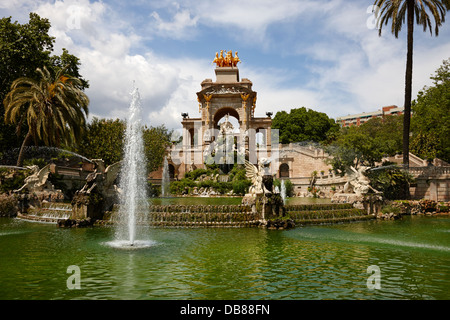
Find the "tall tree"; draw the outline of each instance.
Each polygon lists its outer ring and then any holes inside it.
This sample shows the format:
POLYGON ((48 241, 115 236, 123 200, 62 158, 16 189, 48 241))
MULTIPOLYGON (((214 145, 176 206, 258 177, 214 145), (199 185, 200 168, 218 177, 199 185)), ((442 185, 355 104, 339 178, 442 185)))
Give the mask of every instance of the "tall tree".
POLYGON ((429 30, 431 35, 433 35, 433 30, 431 20, 432 17, 435 24, 434 33, 437 37, 439 33, 439 28, 445 20, 446 11, 450 10, 450 0, 376 0, 373 5, 380 8, 379 17, 379 35, 381 36, 383 25, 387 25, 391 22, 391 31, 397 39, 403 25, 407 20, 407 53, 405 79, 404 112, 403 139, 403 165, 409 167, 409 141, 411 112, 412 90, 413 58, 413 43, 414 19, 418 25, 423 26, 423 31, 429 30), (428 10, 431 14, 431 19, 428 12, 428 10))
MULTIPOLYGON (((10 90, 12 82, 21 77, 37 78, 39 75, 36 70, 45 66, 50 70, 56 71, 67 66, 66 73, 81 80, 81 88, 84 89, 88 87, 88 82, 82 78, 79 72, 79 67, 80 63, 79 59, 64 49, 61 55, 52 55, 55 38, 49 35, 51 25, 48 19, 42 18, 37 13, 29 13, 29 22, 21 24, 16 21, 12 22, 11 17, 0 18, 0 101, 3 101, 5 97, 10 90)), ((25 125, 20 137, 14 134, 16 126, 0 121, 0 150, 3 151, 11 150, 20 146, 27 132, 25 125)), ((0 119, 4 119, 4 108, 2 103, 0 103, 0 119)))
POLYGON ((61 69, 54 74, 45 68, 36 70, 39 75, 39 80, 26 77, 22 77, 14 81, 11 86, 11 90, 4 99, 5 115, 5 122, 16 124, 18 133, 25 122, 28 127, 28 131, 23 141, 17 162, 17 166, 22 166, 24 157, 24 148, 34 139, 35 143, 42 141, 47 145, 58 146, 62 143, 68 144, 79 141, 85 127, 88 110, 89 99, 80 88, 82 84, 80 80, 65 73, 65 69, 61 69))
POLYGON ((173 132, 169 130, 163 125, 149 128, 146 125, 144 128, 143 135, 145 154, 147 158, 147 169, 149 173, 160 168, 163 164, 164 158, 167 154, 167 149, 171 144, 170 140, 171 132, 173 132))
POLYGON ((287 144, 291 142, 301 142, 306 141, 323 142, 329 140, 330 135, 339 131, 339 125, 335 123, 334 119, 329 118, 325 113, 319 112, 303 107, 299 108, 291 109, 289 113, 282 111, 276 113, 272 123, 272 129, 279 129, 279 139, 280 143, 287 144))
POLYGON ((401 125, 403 117, 400 115, 393 115, 380 118, 373 118, 360 126, 342 127, 335 141, 324 148, 332 157, 329 161, 335 172, 343 174, 348 170, 350 166, 357 168, 361 165, 374 166, 386 156, 393 156, 401 151, 402 147, 402 130, 401 125))
POLYGON ((123 120, 115 119, 99 119, 94 117, 91 122, 87 125, 87 129, 78 147, 75 151, 90 159, 102 159, 105 161, 105 165, 107 166, 119 161, 123 158, 123 143, 126 124, 123 120))
POLYGON ((412 141, 411 142, 411 151, 420 157, 430 159, 437 157, 447 162, 450 162, 450 70, 450 58, 443 61, 443 64, 436 70, 436 74, 430 77, 433 81, 433 86, 425 87, 418 94, 417 99, 412 102, 412 110, 414 115, 411 120, 412 141))

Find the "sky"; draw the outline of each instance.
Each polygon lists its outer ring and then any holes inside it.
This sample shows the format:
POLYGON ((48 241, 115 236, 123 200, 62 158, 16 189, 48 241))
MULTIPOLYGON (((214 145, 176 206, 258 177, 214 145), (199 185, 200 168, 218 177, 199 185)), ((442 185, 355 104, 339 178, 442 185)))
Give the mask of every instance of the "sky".
MULTIPOLYGON (((141 95, 143 122, 149 126, 165 125, 168 129, 180 129, 181 113, 186 112, 192 117, 200 117, 196 93, 201 90, 201 82, 208 78, 215 80, 213 60, 216 52, 223 50, 237 51, 242 62, 238 65, 240 77, 250 79, 258 95, 255 116, 265 116, 266 112, 288 111, 294 108, 304 107, 324 113, 333 118, 350 114, 375 111, 389 105, 403 106, 406 53, 406 25, 396 39, 390 32, 389 27, 383 28, 381 38, 374 24, 371 0, 229 0, 225 1, 207 0, 138 0, 130 1, 108 0, 101 1, 79 0, 50 1, 36 0, 0 0, 0 15, 22 23, 28 22, 30 12, 35 12, 51 21, 50 34, 56 38, 53 54, 60 55, 64 47, 81 60, 80 73, 91 85, 85 92, 90 97, 89 117, 126 119, 134 82, 141 95)), ((450 22, 442 24, 438 38, 416 25, 414 39, 413 97, 427 85, 432 85, 430 77, 445 59, 450 58, 450 22)))

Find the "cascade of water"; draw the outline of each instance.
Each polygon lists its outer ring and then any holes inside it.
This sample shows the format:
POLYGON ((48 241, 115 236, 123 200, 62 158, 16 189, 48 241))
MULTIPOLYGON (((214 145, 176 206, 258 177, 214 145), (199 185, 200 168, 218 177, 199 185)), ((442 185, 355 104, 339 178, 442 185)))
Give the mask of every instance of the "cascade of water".
POLYGON ((165 157, 164 160, 163 173, 161 187, 161 193, 162 197, 165 197, 169 196, 169 192, 170 180, 168 164, 167 157, 165 157))
POLYGON ((286 194, 286 189, 284 180, 281 180, 281 196, 283 200, 283 204, 285 204, 286 194))
POLYGON ((142 132, 141 117, 141 105, 140 96, 137 88, 134 88, 131 94, 132 100, 129 109, 129 116, 125 133, 124 156, 120 178, 120 188, 121 192, 119 198, 120 203, 119 212, 119 224, 116 235, 116 240, 127 241, 129 245, 133 246, 136 239, 136 224, 144 215, 148 213, 146 165, 142 132))

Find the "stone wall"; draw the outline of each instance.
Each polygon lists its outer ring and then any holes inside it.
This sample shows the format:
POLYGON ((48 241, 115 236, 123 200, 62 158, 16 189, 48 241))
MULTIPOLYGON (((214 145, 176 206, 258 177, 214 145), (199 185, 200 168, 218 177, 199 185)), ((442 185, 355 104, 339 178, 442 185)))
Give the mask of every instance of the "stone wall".
MULTIPOLYGON (((296 144, 291 144, 287 145, 280 145, 278 165, 285 163, 289 166, 289 178, 309 178, 315 170, 318 174, 323 171, 326 175, 332 167, 325 162, 329 157, 322 149, 311 146, 303 146, 296 144)), ((280 172, 278 167, 277 177, 280 177, 280 172)))
MULTIPOLYGON (((196 226, 223 227, 242 227, 259 226, 261 217, 259 213, 253 211, 249 206, 241 205, 150 205, 148 214, 144 219, 137 222, 157 226, 179 226, 192 227, 196 226)), ((114 224, 117 220, 118 206, 115 206, 109 217, 109 222, 114 224)))
POLYGON ((443 167, 429 166, 423 167, 410 167, 409 172, 415 177, 415 182, 410 189, 411 198, 416 200, 423 199, 438 201, 450 201, 450 167, 448 166, 443 167))
MULTIPOLYGON (((205 227, 249 227, 266 226, 266 222, 262 221, 262 214, 257 212, 247 205, 151 205, 147 217, 137 223, 158 226, 205 227)), ((298 225, 310 224, 335 223, 376 218, 374 215, 367 215, 365 210, 355 208, 350 204, 306 204, 304 205, 296 205, 286 206, 285 217, 280 219, 292 219, 298 225)), ((113 224, 117 221, 118 205, 112 211, 105 216, 104 221, 99 221, 98 224, 113 224)), ((273 219, 281 218, 272 216, 273 219)))

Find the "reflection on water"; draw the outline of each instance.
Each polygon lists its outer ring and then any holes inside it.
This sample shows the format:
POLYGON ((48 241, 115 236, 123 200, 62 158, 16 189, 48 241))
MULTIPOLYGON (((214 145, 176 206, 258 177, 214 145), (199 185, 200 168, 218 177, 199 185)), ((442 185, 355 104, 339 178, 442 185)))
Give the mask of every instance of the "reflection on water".
POLYGON ((283 231, 252 228, 151 228, 146 248, 123 250, 107 245, 114 237, 113 228, 103 227, 80 229, 59 229, 52 226, 10 219, 0 219, 0 234, 8 234, 0 238, 0 298, 5 299, 272 299, 450 299, 450 269, 450 218, 407 217, 397 221, 369 221, 346 224, 297 228, 283 231), (78 265, 81 271, 81 290, 68 290, 65 285, 68 277, 67 267, 71 265, 78 265), (367 269, 370 265, 378 265, 381 272, 381 290, 369 290, 366 285, 368 276, 367 269))

